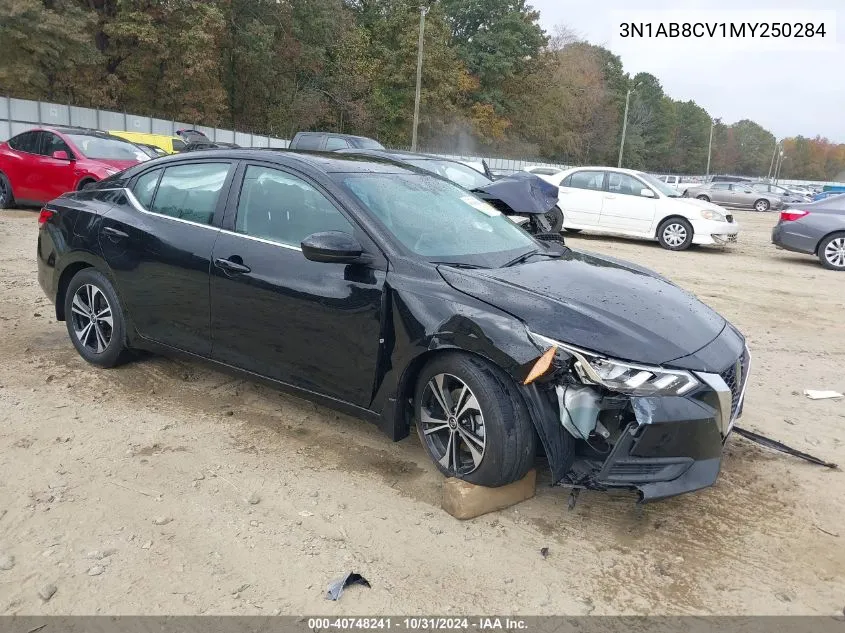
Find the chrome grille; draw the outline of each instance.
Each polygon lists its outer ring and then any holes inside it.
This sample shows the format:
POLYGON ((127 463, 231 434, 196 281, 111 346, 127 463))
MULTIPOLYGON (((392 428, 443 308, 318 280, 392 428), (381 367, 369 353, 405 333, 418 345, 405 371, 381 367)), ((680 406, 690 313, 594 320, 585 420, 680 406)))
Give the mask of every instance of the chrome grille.
POLYGON ((744 384, 747 378, 749 362, 749 355, 746 348, 741 357, 727 368, 719 374, 731 392, 731 418, 736 416, 744 384))

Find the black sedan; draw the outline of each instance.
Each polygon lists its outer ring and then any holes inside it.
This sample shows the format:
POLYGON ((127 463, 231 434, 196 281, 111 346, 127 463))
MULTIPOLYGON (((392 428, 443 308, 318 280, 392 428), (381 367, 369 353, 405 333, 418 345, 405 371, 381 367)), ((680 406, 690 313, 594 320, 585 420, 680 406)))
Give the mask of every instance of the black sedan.
POLYGON ((442 473, 494 487, 520 479, 532 467, 539 444, 547 456, 555 481, 596 488, 635 487, 646 501, 710 486, 718 475, 723 444, 742 408, 749 358, 743 336, 719 315, 675 285, 639 266, 535 240, 491 206, 444 179, 412 167, 377 158, 253 150, 213 150, 154 159, 97 183, 93 189, 63 195, 44 206, 39 221, 38 278, 80 355, 90 363, 111 368, 137 349, 184 354, 260 380, 376 423, 393 440, 401 440, 414 425, 426 450, 442 473))
POLYGON ((825 268, 838 271, 845 271, 845 193, 810 203, 791 206, 781 213, 779 222, 774 228, 772 234, 772 242, 779 247, 787 250, 816 256, 825 268))

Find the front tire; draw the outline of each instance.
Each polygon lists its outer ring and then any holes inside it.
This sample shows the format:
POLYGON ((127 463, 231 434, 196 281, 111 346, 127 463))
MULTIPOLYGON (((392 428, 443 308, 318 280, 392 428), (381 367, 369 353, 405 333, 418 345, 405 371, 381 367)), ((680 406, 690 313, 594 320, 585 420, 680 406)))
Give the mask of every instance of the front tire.
POLYGON ((769 210, 770 204, 768 200, 764 199, 760 199, 754 202, 754 209, 759 212, 765 212, 769 210))
POLYGON ((14 204, 14 198, 10 182, 4 173, 0 173, 0 209, 11 208, 14 204))
POLYGON ((693 229, 690 223, 686 219, 675 217, 664 220, 660 225, 657 232, 657 237, 659 242, 662 247, 668 250, 677 251, 686 250, 692 244, 693 236, 693 229))
POLYGON ((706 195, 703 194, 696 196, 696 199, 701 200, 706 202, 710 202, 710 198, 706 195))
POLYGON ((554 207, 544 215, 551 226, 549 233, 550 232, 559 233, 563 227, 564 215, 561 209, 557 206, 554 207))
POLYGON ((818 257, 822 266, 830 270, 845 271, 845 233, 836 233, 824 239, 820 244, 818 250, 818 257))
POLYGON ((424 367, 419 376, 414 399, 415 420, 419 437, 428 455, 443 474, 487 487, 498 487, 521 479, 533 465, 536 435, 526 407, 510 378, 495 367, 475 357, 456 352, 437 356, 424 367))
POLYGON ((111 283, 103 274, 92 268, 86 268, 77 273, 71 280, 65 296, 65 316, 68 333, 74 346, 82 357, 88 362, 101 367, 109 368, 120 364, 126 353, 126 328, 125 319, 121 304, 111 283))

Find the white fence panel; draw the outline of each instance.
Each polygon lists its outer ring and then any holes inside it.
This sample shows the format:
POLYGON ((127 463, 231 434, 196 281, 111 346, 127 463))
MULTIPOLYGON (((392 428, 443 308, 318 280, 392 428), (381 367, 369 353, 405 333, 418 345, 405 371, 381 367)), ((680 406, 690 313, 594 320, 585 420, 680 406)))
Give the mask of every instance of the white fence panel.
POLYGON ((103 130, 108 131, 110 130, 123 131, 127 130, 126 123, 126 118, 124 113, 102 110, 98 110, 98 123, 97 128, 103 130))
POLYGON ((234 142, 242 147, 251 147, 252 143, 251 134, 239 132, 235 132, 234 137, 234 142))
POLYGON ((125 115, 125 122, 126 126, 125 131, 141 133, 151 133, 151 121, 149 117, 144 117, 132 115, 125 115))
POLYGON ((39 102, 40 118, 41 123, 49 125, 70 125, 69 109, 67 105, 62 105, 39 102))
POLYGON ((70 119, 70 125, 79 127, 95 129, 98 125, 97 111, 89 108, 74 107, 70 107, 70 111, 69 115, 70 119))
POLYGON ((174 127, 173 122, 155 118, 151 119, 151 132, 154 134, 159 134, 169 136, 174 136, 174 127))

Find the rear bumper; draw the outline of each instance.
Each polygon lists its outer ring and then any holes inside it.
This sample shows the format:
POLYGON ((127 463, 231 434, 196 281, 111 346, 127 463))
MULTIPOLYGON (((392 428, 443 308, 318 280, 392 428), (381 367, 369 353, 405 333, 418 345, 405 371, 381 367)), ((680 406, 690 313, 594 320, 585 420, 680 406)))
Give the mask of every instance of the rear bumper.
POLYGON ((797 222, 790 222, 776 224, 772 231, 772 243, 781 248, 791 251, 814 255, 816 251, 818 240, 807 235, 800 231, 801 225, 797 222))

